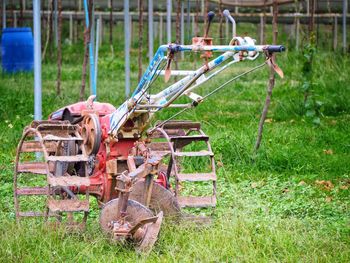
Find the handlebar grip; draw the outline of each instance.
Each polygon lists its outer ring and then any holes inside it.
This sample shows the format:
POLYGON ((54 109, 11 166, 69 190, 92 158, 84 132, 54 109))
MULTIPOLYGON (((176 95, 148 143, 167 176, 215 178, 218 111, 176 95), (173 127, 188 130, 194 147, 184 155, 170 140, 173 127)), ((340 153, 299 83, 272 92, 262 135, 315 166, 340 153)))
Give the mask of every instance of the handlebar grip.
POLYGON ((215 15, 216 14, 212 11, 209 11, 207 15, 208 22, 210 23, 213 19, 215 15))
POLYGON ((286 50, 285 46, 281 45, 270 45, 269 46, 268 45, 266 49, 269 53, 280 52, 284 52, 286 50))

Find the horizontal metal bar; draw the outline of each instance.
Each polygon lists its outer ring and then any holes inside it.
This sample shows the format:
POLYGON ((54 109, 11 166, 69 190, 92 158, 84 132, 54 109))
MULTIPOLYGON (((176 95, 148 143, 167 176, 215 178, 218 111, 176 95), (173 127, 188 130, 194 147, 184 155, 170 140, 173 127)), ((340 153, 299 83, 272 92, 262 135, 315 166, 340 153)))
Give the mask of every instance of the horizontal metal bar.
MULTIPOLYGON (((182 70, 171 70, 171 75, 174 76, 185 76, 193 74, 196 71, 182 70)), ((161 70, 160 72, 158 69, 157 74, 161 75, 165 75, 165 70, 161 70)))
MULTIPOLYGON (((75 20, 76 18, 85 19, 84 11, 62 11, 62 17, 69 19, 70 16, 73 16, 75 20)), ((311 17, 311 14, 294 12, 296 13, 279 13, 279 17, 291 18, 298 17, 303 18, 307 18, 311 17)), ((317 13, 313 15, 316 18, 323 18, 342 17, 342 13, 317 13)), ((264 15, 263 13, 234 13, 234 18, 244 17, 253 18, 259 17, 264 15)), ((110 20, 110 12, 99 11, 95 11, 95 16, 101 16, 102 19, 106 20, 110 20)), ((124 12, 112 12, 113 20, 117 19, 124 21, 124 12)), ((165 17, 167 13, 159 12, 154 12, 154 22, 161 17, 165 17)), ((139 17, 138 12, 130 12, 130 15, 133 21, 138 21, 139 17)), ((7 17, 13 16, 11 14, 19 15, 20 11, 16 10, 10 11, 6 11, 7 17)), ((32 10, 24 10, 22 14, 32 17, 32 10)), ((50 12, 46 10, 41 10, 41 15, 47 16, 50 12)), ((267 12, 265 15, 266 17, 273 17, 272 13, 267 12)), ((172 20, 175 20, 177 14, 172 12, 172 20)), ((203 18, 200 16, 198 16, 199 22, 203 22, 203 18)), ((350 17, 350 14, 347 14, 347 17, 350 17)), ((191 14, 191 16, 195 16, 195 14, 191 14)), ((146 16, 147 12, 144 13, 146 16)))
MULTIPOLYGON (((165 105, 155 104, 149 104, 147 105, 137 105, 137 110, 141 109, 156 108, 163 108, 164 106, 165 105)), ((189 103, 185 104, 171 104, 167 107, 174 108, 190 108, 191 106, 191 104, 189 103)))

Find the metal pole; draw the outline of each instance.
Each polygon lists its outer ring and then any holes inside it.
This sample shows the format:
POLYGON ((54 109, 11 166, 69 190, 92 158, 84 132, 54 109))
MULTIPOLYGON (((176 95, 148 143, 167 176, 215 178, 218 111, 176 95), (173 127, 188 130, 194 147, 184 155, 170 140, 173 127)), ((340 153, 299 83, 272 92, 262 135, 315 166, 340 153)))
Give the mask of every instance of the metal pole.
POLYGON ((149 0, 148 3, 148 36, 149 48, 148 46, 149 54, 149 60, 152 61, 153 57, 153 49, 154 51, 153 44, 154 40, 153 25, 153 0, 149 0))
POLYGON ((338 35, 338 23, 337 16, 334 17, 334 20, 333 24, 334 22, 333 35, 333 50, 335 51, 337 49, 338 35))
POLYGON ((72 45, 73 42, 73 18, 71 14, 69 16, 69 38, 72 45))
POLYGON ((90 41, 92 45, 92 49, 95 50, 95 46, 94 48, 95 42, 95 16, 94 5, 95 7, 94 2, 96 1, 92 1, 92 6, 91 11, 92 9, 91 18, 91 28, 90 37, 90 41))
POLYGON ((57 10, 58 10, 57 0, 54 0, 54 32, 55 40, 54 38, 55 47, 59 46, 58 45, 58 14, 57 10))
MULTIPOLYGON (((180 31, 181 38, 180 36, 181 40, 180 39, 182 46, 184 43, 184 1, 181 1, 181 12, 180 23, 180 27, 181 33, 180 31)), ((184 52, 181 52, 181 58, 184 59, 184 52)))
POLYGON ((262 45, 264 41, 264 18, 262 14, 260 17, 260 44, 262 45))
POLYGON ((3 0, 2 13, 2 26, 4 30, 6 27, 6 0, 3 0))
POLYGON ((159 45, 163 44, 163 16, 161 13, 159 16, 160 23, 159 21, 159 45))
POLYGON ((91 15, 91 19, 90 23, 91 23, 90 42, 91 47, 92 51, 92 57, 93 63, 90 63, 90 73, 91 71, 90 78, 90 93, 94 95, 96 95, 96 90, 95 79, 96 81, 95 72, 95 67, 94 65, 95 61, 94 57, 95 49, 95 26, 94 7, 94 1, 92 1, 91 15))
MULTIPOLYGON (((196 29, 195 19, 195 15, 192 15, 192 36, 196 36, 196 32, 194 31, 196 31, 195 27, 196 29)), ((189 40, 190 42, 190 39, 189 40)))
POLYGON ((102 45, 103 41, 103 34, 104 26, 103 28, 104 23, 102 17, 102 15, 99 15, 100 24, 99 25, 100 34, 99 39, 99 45, 102 45))
POLYGON ((129 0, 124 0, 124 31, 125 47, 124 51, 125 59, 125 94, 126 98, 128 98, 130 94, 130 20, 129 15, 130 17, 129 10, 129 0))
MULTIPOLYGON (((92 83, 91 93, 92 95, 96 95, 96 86, 94 82, 95 78, 94 75, 94 56, 93 49, 91 41, 89 41, 89 51, 90 69, 90 83, 92 83)), ((86 28, 89 28, 89 25, 91 21, 89 21, 88 5, 87 0, 84 0, 84 6, 85 18, 86 28)), ((91 84, 90 85, 91 87, 91 84)))
POLYGON ((343 0, 343 51, 346 52, 347 50, 347 43, 346 39, 347 35, 346 26, 346 18, 348 6, 348 0, 343 0))
POLYGON ((14 17, 14 24, 13 24, 16 29, 17 25, 17 13, 15 12, 13 13, 14 17))
POLYGON ((172 6, 172 2, 171 0, 167 0, 167 42, 170 43, 171 43, 172 36, 171 33, 171 20, 172 6))
POLYGON ((101 26, 100 28, 101 22, 101 21, 98 17, 96 24, 96 35, 95 52, 95 65, 94 63, 95 69, 95 76, 94 74, 95 79, 94 82, 97 88, 97 84, 98 66, 98 56, 99 52, 100 36, 101 26))
POLYGON ((300 33, 300 18, 298 17, 296 17, 296 50, 299 51, 300 33))
POLYGON ((190 22, 190 2, 191 1, 187 0, 187 25, 188 37, 187 41, 189 41, 191 37, 190 22))
POLYGON ((41 29, 40 4, 40 0, 33 0, 33 14, 34 36, 34 120, 42 120, 42 93, 41 70, 41 29))

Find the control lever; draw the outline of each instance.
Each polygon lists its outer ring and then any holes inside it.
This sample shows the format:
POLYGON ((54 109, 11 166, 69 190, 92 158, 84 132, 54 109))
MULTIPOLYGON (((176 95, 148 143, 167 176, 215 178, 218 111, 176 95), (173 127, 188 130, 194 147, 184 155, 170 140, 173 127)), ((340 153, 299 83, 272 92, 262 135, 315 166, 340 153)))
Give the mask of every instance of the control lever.
POLYGON ((233 37, 236 37, 236 23, 234 19, 231 15, 228 9, 226 9, 223 11, 223 15, 232 23, 232 33, 233 37))
POLYGON ((207 23, 208 21, 204 36, 204 38, 207 38, 208 36, 209 31, 211 23, 215 15, 216 14, 212 11, 210 11, 209 13, 208 11, 207 18, 207 23))

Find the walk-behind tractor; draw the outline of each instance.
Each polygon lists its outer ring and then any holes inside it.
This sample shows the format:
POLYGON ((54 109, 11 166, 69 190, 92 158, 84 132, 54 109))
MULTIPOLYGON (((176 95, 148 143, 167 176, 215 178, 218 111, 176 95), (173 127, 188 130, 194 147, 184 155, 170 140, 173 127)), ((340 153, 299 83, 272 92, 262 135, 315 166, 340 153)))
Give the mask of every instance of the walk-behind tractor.
POLYGON ((138 85, 130 98, 117 108, 108 103, 94 102, 94 95, 85 102, 79 102, 60 109, 52 113, 48 120, 34 121, 25 128, 17 149, 14 173, 14 200, 17 220, 26 217, 41 217, 51 225, 62 225, 68 229, 84 229, 90 210, 89 196, 95 197, 101 210, 100 217, 100 228, 118 242, 126 240, 133 242, 139 251, 149 251, 155 242, 164 216, 180 223, 184 214, 182 207, 216 207, 216 176, 214 156, 208 137, 202 130, 199 122, 173 120, 181 113, 187 109, 195 107, 229 83, 267 64, 279 74, 284 75, 274 62, 273 53, 285 51, 283 46, 269 45, 255 45, 255 41, 249 37, 234 37, 228 45, 213 45, 212 38, 208 38, 208 31, 214 14, 210 11, 204 37, 194 37, 191 45, 168 44, 160 46, 138 85), (257 59, 261 52, 266 56, 262 64, 232 78, 218 87, 212 89, 205 95, 197 95, 194 91, 203 84, 236 63, 257 59), (171 71, 171 63, 178 52, 199 52, 205 63, 199 69, 192 71, 171 71), (171 75, 182 78, 155 94, 151 94, 151 86, 160 75, 164 75, 166 83, 171 75), (169 107, 182 109, 168 119, 156 122, 155 127, 149 127, 150 121, 156 112, 169 107), (188 159, 198 159, 192 168, 185 165, 188 159), (188 103, 173 103, 180 98, 187 97, 188 103), (202 171, 192 171, 197 167, 203 167, 202 171), (223 53, 211 60, 214 53, 223 53))

